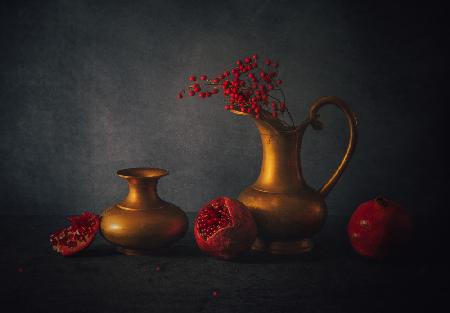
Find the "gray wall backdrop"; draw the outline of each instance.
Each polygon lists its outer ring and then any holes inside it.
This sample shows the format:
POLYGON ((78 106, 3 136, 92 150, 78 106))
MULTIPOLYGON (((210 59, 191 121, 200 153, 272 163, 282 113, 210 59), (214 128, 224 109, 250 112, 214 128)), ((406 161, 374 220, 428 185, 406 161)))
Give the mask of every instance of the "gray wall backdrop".
MULTIPOLYGON (((197 98, 178 101, 175 96, 190 74, 216 74, 233 65, 236 59, 255 53, 279 60, 288 106, 298 122, 305 118, 307 106, 320 95, 336 95, 346 100, 359 117, 359 143, 349 168, 328 198, 330 214, 350 214, 358 203, 382 194, 402 202, 417 216, 432 216, 439 213, 438 187, 446 183, 447 168, 439 150, 443 145, 444 103, 439 94, 446 90, 438 85, 446 70, 442 31, 443 12, 439 6, 416 7, 374 2, 317 1, 3 1, 1 5, 1 85, 0 102, 1 214, 67 214, 90 210, 98 212, 121 199, 127 193, 127 184, 114 174, 120 168, 146 166, 167 168, 171 175, 161 180, 159 188, 161 196, 188 211, 196 211, 204 202, 221 195, 235 196, 258 176, 261 155, 259 138, 253 123, 224 111, 219 97, 203 101, 197 98)), ((322 110, 323 132, 308 130, 302 149, 303 165, 307 182, 319 188, 339 161, 345 147, 347 132, 344 117, 334 107, 322 110)))

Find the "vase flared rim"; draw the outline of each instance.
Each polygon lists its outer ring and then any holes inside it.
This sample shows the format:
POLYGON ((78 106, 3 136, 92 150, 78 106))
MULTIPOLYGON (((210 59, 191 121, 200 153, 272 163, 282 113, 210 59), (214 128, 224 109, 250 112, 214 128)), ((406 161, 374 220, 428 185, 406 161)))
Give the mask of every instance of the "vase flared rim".
POLYGON ((159 168, 145 167, 138 167, 134 168, 131 168, 121 169, 117 171, 117 175, 120 177, 127 179, 127 178, 144 179, 154 179, 162 177, 168 175, 169 173, 167 170, 159 168))

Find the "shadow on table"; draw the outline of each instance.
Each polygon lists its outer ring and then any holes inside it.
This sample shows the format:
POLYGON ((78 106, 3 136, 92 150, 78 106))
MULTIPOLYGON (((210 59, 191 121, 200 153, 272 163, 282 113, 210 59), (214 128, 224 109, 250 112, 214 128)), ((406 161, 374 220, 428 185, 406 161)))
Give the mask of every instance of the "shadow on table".
MULTIPOLYGON (((160 249, 141 256, 153 256, 157 257, 178 258, 195 258, 204 256, 198 248, 194 245, 190 245, 187 243, 178 243, 164 249, 160 249)), ((116 247, 110 244, 104 243, 106 244, 98 244, 87 249, 71 257, 74 258, 89 258, 108 257, 123 256, 125 255, 117 251, 116 247)))
POLYGON ((320 261, 337 259, 345 256, 348 252, 346 248, 341 251, 337 249, 331 249, 328 247, 315 247, 312 251, 299 254, 295 255, 275 255, 262 252, 251 251, 250 253, 242 257, 235 262, 241 263, 256 264, 276 264, 281 263, 310 262, 320 262, 320 261))
MULTIPOLYGON (((347 256, 352 252, 349 246, 341 244, 341 240, 332 244, 328 241, 319 240, 316 244, 312 251, 297 255, 272 255, 265 253, 252 251, 242 256, 232 262, 253 264, 276 263, 311 262, 315 262, 325 260, 336 259, 347 256)), ((143 256, 150 256, 172 258, 207 258, 209 257, 198 248, 192 236, 187 236, 172 246, 152 252, 143 256)), ((123 256, 123 254, 117 251, 115 246, 107 242, 102 238, 98 238, 91 247, 73 256, 73 258, 91 258, 114 257, 123 256)))
POLYGON ((120 254, 111 246, 105 246, 100 246, 94 247, 90 249, 87 249, 71 257, 76 258, 89 258, 104 257, 108 257, 118 255, 120 254))
POLYGON ((426 263, 426 257, 422 256, 422 257, 416 255, 413 250, 404 251, 400 253, 381 260, 367 258, 359 255, 349 247, 341 246, 341 249, 316 248, 309 252, 296 255, 273 255, 261 252, 256 252, 252 251, 246 255, 234 261, 238 263, 255 264, 272 264, 305 263, 317 263, 341 261, 348 262, 358 262, 389 265, 395 267, 410 265, 418 265, 426 263))
MULTIPOLYGON (((231 262, 237 263, 256 264, 304 263, 312 263, 328 261, 352 260, 358 262, 380 263, 380 261, 367 259, 356 254, 345 237, 343 238, 336 238, 324 237, 316 241, 313 249, 309 252, 296 255, 273 255, 261 252, 252 251, 231 262)), ((192 236, 188 236, 179 242, 165 249, 159 250, 145 256, 161 257, 179 259, 187 259, 210 258, 198 248, 192 236)), ((77 258, 91 258, 114 257, 125 256, 118 252, 114 246, 104 241, 99 240, 88 249, 72 257, 77 258)), ((427 258, 427 254, 417 254, 416 250, 410 248, 399 255, 383 260, 383 264, 389 264, 393 266, 400 266, 408 264, 424 264, 427 258)))

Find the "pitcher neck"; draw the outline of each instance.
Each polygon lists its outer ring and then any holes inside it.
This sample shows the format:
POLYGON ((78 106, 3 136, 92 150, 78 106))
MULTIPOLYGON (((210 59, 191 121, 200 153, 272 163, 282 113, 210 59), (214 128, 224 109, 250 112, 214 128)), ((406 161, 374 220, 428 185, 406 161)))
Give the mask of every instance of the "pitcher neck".
POLYGON ((299 147, 301 140, 300 135, 296 130, 288 131, 279 131, 271 125, 259 120, 255 120, 261 139, 263 155, 260 174, 253 186, 254 188, 270 192, 289 193, 294 193, 300 191, 304 185, 304 181, 300 164, 300 151, 299 147))

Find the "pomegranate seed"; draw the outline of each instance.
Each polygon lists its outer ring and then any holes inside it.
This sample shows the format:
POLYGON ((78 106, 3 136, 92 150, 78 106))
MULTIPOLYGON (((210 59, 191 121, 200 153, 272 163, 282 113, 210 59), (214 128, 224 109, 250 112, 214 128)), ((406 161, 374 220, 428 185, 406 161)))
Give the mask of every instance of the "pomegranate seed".
POLYGON ((189 78, 189 81, 196 81, 196 76, 189 76, 188 80, 189 78))
POLYGON ((267 65, 270 65, 271 64, 271 60, 269 59, 267 59, 263 62, 267 65))
POLYGON ((161 268, 158 264, 155 268, 155 271, 158 272, 162 269, 161 268))
POLYGON ((194 96, 195 95, 195 91, 191 90, 188 92, 189 97, 190 96, 194 96))
POLYGON ((252 60, 248 57, 247 56, 244 60, 245 63, 250 63, 251 61, 252 60))
POLYGON ((205 81, 207 79, 207 75, 201 75, 200 78, 200 80, 205 81))
POLYGON ((217 290, 213 290, 212 295, 214 298, 218 298, 220 296, 220 292, 217 290))
POLYGON ((281 80, 277 80, 277 84, 280 85, 284 82, 281 80))
POLYGON ((252 57, 255 61, 258 57, 257 54, 253 54, 252 57))
POLYGON ((178 99, 182 99, 183 98, 183 94, 180 92, 177 96, 178 99))

